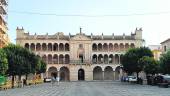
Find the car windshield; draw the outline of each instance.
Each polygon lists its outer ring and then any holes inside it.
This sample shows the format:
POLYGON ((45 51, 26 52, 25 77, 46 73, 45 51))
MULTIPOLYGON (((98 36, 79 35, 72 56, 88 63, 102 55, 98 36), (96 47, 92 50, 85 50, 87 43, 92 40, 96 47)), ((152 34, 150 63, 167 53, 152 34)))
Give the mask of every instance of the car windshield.
POLYGON ((165 81, 166 80, 170 80, 170 76, 164 76, 165 81))

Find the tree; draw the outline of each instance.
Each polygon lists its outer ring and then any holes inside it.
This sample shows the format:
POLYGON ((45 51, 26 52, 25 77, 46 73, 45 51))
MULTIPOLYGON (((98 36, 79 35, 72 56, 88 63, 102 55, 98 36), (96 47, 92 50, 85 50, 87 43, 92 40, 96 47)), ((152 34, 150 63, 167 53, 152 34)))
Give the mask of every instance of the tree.
POLYGON ((0 49, 0 75, 4 75, 3 76, 5 75, 8 68, 8 62, 6 52, 5 54, 4 50, 0 49))
POLYGON ((144 65, 138 62, 140 59, 141 58, 144 56, 154 57, 153 56, 153 55, 150 49, 146 47, 141 47, 139 48, 133 48, 128 50, 123 56, 122 63, 124 71, 125 71, 129 74, 133 74, 131 73, 136 72, 137 74, 137 79, 138 77, 138 73, 143 70, 144 66, 144 65))
POLYGON ((14 76, 19 75, 20 77, 23 73, 24 75, 24 72, 25 66, 23 65, 25 61, 23 56, 22 53, 23 55, 22 50, 24 49, 20 46, 12 44, 10 44, 2 49, 4 49, 4 50, 7 55, 8 63, 8 67, 7 74, 10 76, 12 76, 12 87, 14 87, 14 76))
POLYGON ((144 65, 144 70, 146 74, 150 74, 155 75, 153 74, 158 73, 159 69, 159 65, 158 61, 156 61, 153 57, 143 56, 143 57, 139 59, 138 63, 142 65, 144 65))
POLYGON ((37 73, 45 73, 46 71, 47 64, 40 58, 40 64, 41 62, 40 66, 41 64, 40 68, 37 73))
POLYGON ((26 75, 26 80, 29 73, 33 73, 44 72, 45 69, 46 71, 46 63, 44 63, 40 57, 27 49, 24 48, 18 45, 10 44, 9 45, 3 48, 5 52, 7 55, 8 63, 9 63, 8 65, 9 69, 7 71, 8 75, 11 76, 12 76, 12 87, 14 87, 14 76, 18 75, 19 76, 19 80, 21 81, 21 77, 22 75, 26 75))
POLYGON ((163 54, 161 58, 160 59, 160 67, 163 74, 170 74, 170 51, 166 52, 168 53, 163 54))

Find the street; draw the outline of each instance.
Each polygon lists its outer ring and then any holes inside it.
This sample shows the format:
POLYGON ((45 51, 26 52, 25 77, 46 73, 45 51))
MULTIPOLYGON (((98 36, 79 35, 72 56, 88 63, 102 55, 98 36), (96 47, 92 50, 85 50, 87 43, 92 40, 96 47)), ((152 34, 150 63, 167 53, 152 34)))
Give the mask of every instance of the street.
POLYGON ((52 87, 51 83, 48 83, 36 85, 27 86, 23 88, 19 88, 11 89, 3 91, 0 91, 0 96, 170 96, 170 88, 160 88, 156 86, 142 85, 133 84, 117 82, 109 82, 111 81, 105 82, 87 82, 84 81, 80 82, 60 82, 60 83, 59 87, 56 82, 52 87))

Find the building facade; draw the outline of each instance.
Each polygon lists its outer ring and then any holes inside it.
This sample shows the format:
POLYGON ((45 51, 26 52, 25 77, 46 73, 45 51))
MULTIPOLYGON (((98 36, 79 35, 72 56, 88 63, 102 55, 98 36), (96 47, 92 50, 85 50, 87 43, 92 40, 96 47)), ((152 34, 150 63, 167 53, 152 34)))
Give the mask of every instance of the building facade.
POLYGON ((0 48, 1 48, 8 44, 9 43, 9 39, 7 33, 8 28, 7 27, 7 21, 6 23, 7 15, 7 9, 8 1, 6 0, 0 0, 0 48))
POLYGON ((40 56, 47 64, 47 66, 46 77, 50 77, 52 76, 56 77, 59 76, 61 80, 68 81, 87 80, 85 81, 98 80, 119 80, 122 74, 121 65, 120 67, 121 63, 122 54, 124 54, 129 48, 140 47, 141 47, 143 42, 142 35, 142 29, 136 29, 134 34, 129 35, 125 35, 125 34, 118 36, 113 35, 115 34, 109 35, 103 35, 103 33, 100 35, 85 35, 85 34, 81 32, 81 28, 80 27, 80 32, 75 35, 65 35, 61 32, 59 32, 53 35, 36 35, 38 34, 30 35, 31 34, 25 32, 23 28, 17 28, 16 31, 17 34, 16 43, 22 46, 31 50, 40 56))
POLYGON ((164 53, 166 53, 170 48, 170 38, 166 40, 162 42, 161 41, 162 51, 164 53))
POLYGON ((162 48, 161 45, 150 45, 148 46, 152 52, 154 56, 155 61, 156 60, 159 60, 161 56, 162 52, 162 48))

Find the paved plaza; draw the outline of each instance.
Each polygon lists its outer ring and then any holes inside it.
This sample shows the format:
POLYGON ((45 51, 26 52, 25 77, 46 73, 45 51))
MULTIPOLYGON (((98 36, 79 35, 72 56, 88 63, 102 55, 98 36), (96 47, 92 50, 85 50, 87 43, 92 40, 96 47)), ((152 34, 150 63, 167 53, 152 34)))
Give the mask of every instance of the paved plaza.
POLYGON ((157 86, 139 85, 126 83, 116 82, 112 82, 108 81, 110 82, 61 82, 59 86, 58 87, 56 83, 53 87, 51 84, 52 83, 48 83, 37 85, 27 86, 23 88, 19 88, 11 89, 3 91, 0 91, 0 96, 170 96, 170 88, 158 88, 157 86))

